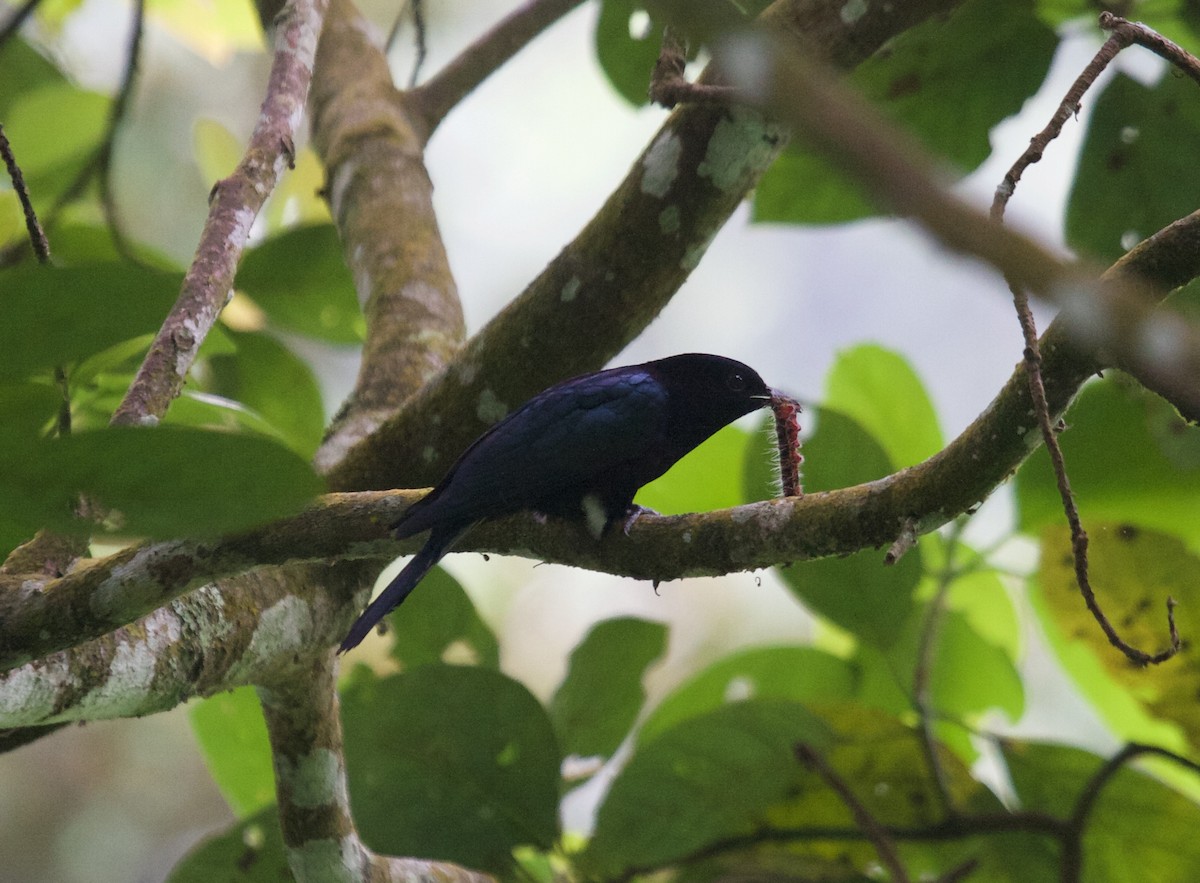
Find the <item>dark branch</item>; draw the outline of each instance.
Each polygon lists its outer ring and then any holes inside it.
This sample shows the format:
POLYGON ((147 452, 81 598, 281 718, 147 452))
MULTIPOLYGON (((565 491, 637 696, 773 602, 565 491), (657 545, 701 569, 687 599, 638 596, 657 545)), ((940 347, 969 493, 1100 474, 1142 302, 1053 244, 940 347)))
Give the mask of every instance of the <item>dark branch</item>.
POLYGON ((427 123, 428 131, 432 132, 450 111, 473 90, 536 37, 567 13, 581 4, 584 0, 529 0, 464 50, 426 83, 412 91, 411 96, 427 123))

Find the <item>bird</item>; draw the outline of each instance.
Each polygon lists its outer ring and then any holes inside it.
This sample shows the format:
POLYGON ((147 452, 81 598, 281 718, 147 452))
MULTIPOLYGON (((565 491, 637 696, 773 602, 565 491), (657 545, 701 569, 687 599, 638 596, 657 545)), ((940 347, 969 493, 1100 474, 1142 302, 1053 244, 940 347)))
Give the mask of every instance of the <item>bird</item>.
POLYGON ((527 510, 551 517, 583 520, 596 540, 615 522, 630 524, 643 510, 632 503, 638 489, 666 472, 672 465, 725 425, 768 404, 776 394, 751 367, 732 359, 704 353, 689 353, 578 376, 543 390, 488 429, 465 450, 437 485, 389 527, 394 538, 403 539, 429 531, 425 544, 353 624, 339 648, 341 654, 356 646, 385 615, 402 603, 432 567, 464 533, 480 521, 527 510))

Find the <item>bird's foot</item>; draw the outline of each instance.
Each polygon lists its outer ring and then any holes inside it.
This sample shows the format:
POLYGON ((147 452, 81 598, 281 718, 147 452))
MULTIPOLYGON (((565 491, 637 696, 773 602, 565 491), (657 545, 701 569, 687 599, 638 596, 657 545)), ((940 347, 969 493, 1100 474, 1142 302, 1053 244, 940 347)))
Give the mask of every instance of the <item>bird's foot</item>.
POLYGON ((629 536, 631 530, 638 519, 644 515, 658 516, 659 514, 655 510, 635 504, 629 507, 622 521, 622 530, 625 536, 629 536))

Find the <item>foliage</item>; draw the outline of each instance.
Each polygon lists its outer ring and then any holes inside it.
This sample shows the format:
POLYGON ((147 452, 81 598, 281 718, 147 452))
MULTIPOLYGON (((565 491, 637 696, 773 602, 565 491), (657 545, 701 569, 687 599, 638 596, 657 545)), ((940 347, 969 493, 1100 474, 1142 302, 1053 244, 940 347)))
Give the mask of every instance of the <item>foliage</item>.
MULTIPOLYGON (((1015 519, 999 550, 1037 546, 1014 571, 996 547, 973 541, 963 518, 918 539, 896 563, 883 567, 884 550, 779 565, 772 574, 813 619, 813 640, 749 645, 650 688, 673 644, 667 624, 629 616, 596 623, 572 651, 559 684, 543 701, 504 669, 504 646, 472 599, 477 588, 438 570, 391 619, 388 654, 348 669, 341 684, 344 754, 355 824, 366 845, 379 852, 451 861, 502 876, 612 880, 669 872, 682 881, 728 878, 879 879, 879 852, 860 810, 893 842, 912 880, 952 875, 973 861, 973 880, 1187 881, 1200 876, 1196 760, 1200 755, 1200 595, 1193 585, 1200 545, 1200 440, 1173 406, 1113 371, 1087 385, 1066 416, 1061 446, 1092 543, 1091 563, 1102 607, 1133 644, 1156 648, 1166 642, 1166 598, 1179 602, 1180 656, 1160 669, 1135 669, 1114 652, 1080 599, 1054 475, 1043 450, 1025 462, 1014 479, 1015 519), (1027 665, 1024 629, 1038 628, 1073 684, 1121 739, 1176 753, 1151 773, 1132 756, 1116 769, 1091 751, 1005 733, 1020 722, 1039 675, 1027 665), (563 831, 562 801, 603 768, 593 830, 563 831)), ((326 430, 325 403, 299 341, 359 345, 367 328, 339 239, 313 194, 290 193, 306 223, 292 226, 276 206, 240 266, 233 314, 205 342, 186 391, 159 426, 107 426, 181 285, 182 270, 138 245, 111 239, 92 187, 66 215, 56 203, 95 163, 112 100, 75 84, 29 44, 14 38, 0 51, 0 114, 55 247, 54 266, 17 265, 0 271, 0 553, 6 554, 43 527, 87 536, 214 537, 296 513, 323 489, 310 461, 326 430)), ((968 0, 953 16, 911 29, 859 68, 850 80, 957 175, 977 168, 990 154, 989 133, 1039 88, 1061 41, 1053 28, 1092 10, 1083 0, 968 0)), ((1167 75, 1149 86, 1117 74, 1094 101, 1066 219, 1071 246, 1109 260, 1200 202, 1189 144, 1200 129, 1200 101, 1193 84, 1167 75)), ((823 396, 804 410, 805 491, 815 493, 879 481, 944 449, 936 408, 904 356, 867 343, 843 352, 829 371, 823 396)), ((197 703, 190 720, 212 773, 239 821, 183 858, 171 881, 278 879, 288 865, 274 800, 270 743, 252 687, 197 703)), ((725 508, 775 496, 761 431, 728 427, 639 495, 639 502, 667 514, 725 508)), ((756 221, 841 224, 881 211, 861 189, 800 142, 775 161, 752 197, 756 221)), ((640 104, 669 5, 603 0, 595 27, 596 55, 614 90, 640 104), (644 33, 630 34, 630 16, 644 11, 644 33)), ((1199 46, 1193 4, 1145 3, 1156 27, 1199 46)), ((216 163, 224 133, 212 124, 198 133, 200 162, 216 163)), ((0 192, 0 235, 22 237, 19 208, 0 192)), ((762 4, 731 4, 739 21, 762 4)))

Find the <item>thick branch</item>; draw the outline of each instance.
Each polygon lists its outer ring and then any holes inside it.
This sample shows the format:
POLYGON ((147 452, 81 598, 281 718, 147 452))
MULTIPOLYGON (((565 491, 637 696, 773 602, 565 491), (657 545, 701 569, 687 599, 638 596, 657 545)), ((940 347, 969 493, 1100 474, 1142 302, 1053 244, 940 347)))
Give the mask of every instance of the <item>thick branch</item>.
MULTIPOLYGON (((601 367, 655 318, 700 260, 709 243, 787 141, 782 128, 747 109, 688 106, 675 111, 600 211, 529 287, 475 336, 449 366, 367 441, 353 448, 328 476, 332 487, 341 490, 413 486, 432 483, 478 434, 532 394, 561 379, 601 367)), ((923 0, 902 4, 869 4, 862 16, 849 23, 842 16, 843 3, 830 0, 779 0, 764 13, 765 22, 792 43, 816 46, 822 57, 838 67, 852 68, 894 35, 934 14, 954 7, 959 0, 923 0)))
POLYGON ((158 333, 133 382, 113 417, 114 424, 156 423, 179 392, 199 348, 231 294, 235 272, 252 223, 282 172, 292 161, 295 129, 300 119, 308 89, 318 37, 327 0, 292 0, 278 21, 274 61, 259 119, 244 157, 231 176, 215 184, 209 212, 195 257, 188 271, 177 302, 158 333))
POLYGON ((338 642, 359 611, 378 573, 380 563, 368 559, 334 564, 315 563, 251 571, 230 579, 218 580, 164 606, 132 624, 85 643, 26 664, 0 675, 0 729, 38 727, 64 722, 140 716, 167 710, 195 696, 205 696, 251 683, 269 683, 291 674, 299 659, 307 659, 338 642))
POLYGON ((335 419, 315 460, 321 470, 336 466, 348 448, 370 434, 457 352, 466 333, 462 310, 433 209, 431 183, 424 164, 425 122, 405 97, 393 87, 386 60, 350 0, 333 0, 318 51, 311 101, 314 143, 327 168, 327 194, 368 324, 359 376, 350 398, 335 419))
POLYGON ((464 50, 428 82, 412 91, 412 98, 422 114, 430 134, 450 111, 482 82, 545 30, 573 9, 581 4, 584 0, 529 0, 464 50))

